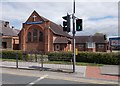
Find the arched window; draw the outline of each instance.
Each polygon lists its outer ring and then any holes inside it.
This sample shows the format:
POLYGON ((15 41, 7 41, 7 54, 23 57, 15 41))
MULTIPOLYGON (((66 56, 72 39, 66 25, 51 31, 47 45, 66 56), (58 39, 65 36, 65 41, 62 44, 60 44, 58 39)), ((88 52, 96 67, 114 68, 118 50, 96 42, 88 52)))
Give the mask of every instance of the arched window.
POLYGON ((33 42, 37 42, 37 37, 38 33, 37 35, 37 29, 34 29, 33 32, 33 42))
POLYGON ((31 42, 31 32, 28 32, 27 36, 28 35, 28 36, 27 39, 28 37, 28 42, 31 42))
POLYGON ((40 30, 39 35, 39 41, 43 41, 43 34, 40 30))

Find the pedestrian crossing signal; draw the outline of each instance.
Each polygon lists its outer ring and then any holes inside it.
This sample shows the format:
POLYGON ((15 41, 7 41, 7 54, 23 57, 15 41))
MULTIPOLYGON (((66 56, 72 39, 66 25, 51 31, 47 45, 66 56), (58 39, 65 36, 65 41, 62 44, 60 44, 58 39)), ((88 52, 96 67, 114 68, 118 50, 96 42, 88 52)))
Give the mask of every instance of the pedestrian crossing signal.
POLYGON ((82 29, 82 19, 76 19, 76 31, 82 31, 83 27, 82 29))

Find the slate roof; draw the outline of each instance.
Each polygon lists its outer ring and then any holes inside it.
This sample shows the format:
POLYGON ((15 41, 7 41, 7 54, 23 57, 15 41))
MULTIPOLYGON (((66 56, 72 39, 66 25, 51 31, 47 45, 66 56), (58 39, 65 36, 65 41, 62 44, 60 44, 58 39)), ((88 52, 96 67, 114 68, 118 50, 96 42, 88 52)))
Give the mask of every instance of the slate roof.
POLYGON ((0 20, 0 33, 4 36, 18 36, 18 34, 20 30, 15 29, 11 28, 10 27, 10 26, 5 27, 4 25, 6 21, 4 21, 0 20))
POLYGON ((76 43, 84 43, 89 42, 92 41, 90 42, 101 43, 106 43, 106 39, 105 41, 104 36, 76 36, 75 39, 76 39, 76 43))

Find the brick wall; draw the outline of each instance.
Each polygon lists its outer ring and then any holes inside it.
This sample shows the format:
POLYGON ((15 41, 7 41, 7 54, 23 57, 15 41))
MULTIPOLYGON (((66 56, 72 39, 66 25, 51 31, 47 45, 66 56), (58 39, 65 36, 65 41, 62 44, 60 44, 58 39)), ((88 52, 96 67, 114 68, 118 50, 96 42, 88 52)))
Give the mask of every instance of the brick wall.
MULTIPOLYGON (((48 27, 50 23, 48 21, 43 24, 33 25, 28 25, 24 24, 24 26, 23 31, 22 29, 20 35, 19 33, 20 43, 20 49, 26 51, 38 50, 39 51, 49 52, 54 51, 53 38, 53 33, 50 28, 49 30, 49 27, 48 27), (27 37, 28 32, 32 32, 32 28, 33 30, 34 28, 38 28, 36 29, 43 32, 43 42, 39 42, 39 39, 37 42, 33 42, 33 38, 32 40, 31 38, 32 42, 28 42, 27 37)), ((39 33, 38 34, 39 36, 39 33)))

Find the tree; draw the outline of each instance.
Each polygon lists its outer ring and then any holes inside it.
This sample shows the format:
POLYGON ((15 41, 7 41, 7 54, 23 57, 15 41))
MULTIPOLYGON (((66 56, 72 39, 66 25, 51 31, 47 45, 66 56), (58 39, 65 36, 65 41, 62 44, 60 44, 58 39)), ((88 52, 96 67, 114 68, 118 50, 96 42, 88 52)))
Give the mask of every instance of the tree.
POLYGON ((97 32, 97 33, 94 34, 94 36, 104 36, 105 41, 107 38, 106 34, 97 32))
POLYGON ((105 34, 97 32, 93 35, 96 36, 101 36, 105 35, 105 34))

